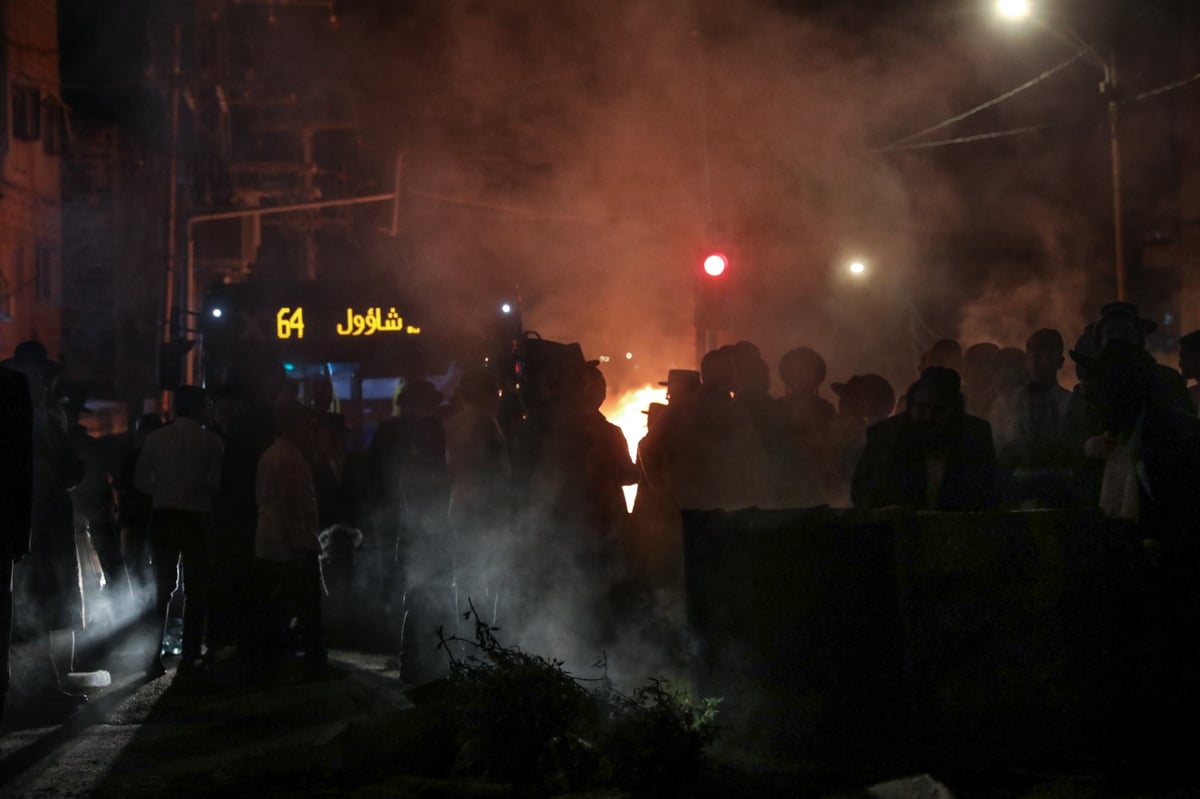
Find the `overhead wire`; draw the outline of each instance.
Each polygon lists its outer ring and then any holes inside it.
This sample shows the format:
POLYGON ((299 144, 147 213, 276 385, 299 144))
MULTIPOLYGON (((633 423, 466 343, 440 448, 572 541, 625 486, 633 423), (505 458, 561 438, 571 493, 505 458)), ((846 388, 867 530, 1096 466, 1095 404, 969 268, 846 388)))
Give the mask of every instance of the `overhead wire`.
POLYGON ((894 141, 877 149, 885 150, 907 143, 931 133, 954 124, 1004 101, 1018 94, 1047 79, 1082 57, 1084 53, 1080 52, 1063 62, 1045 71, 1013 89, 963 112, 924 129, 894 141))

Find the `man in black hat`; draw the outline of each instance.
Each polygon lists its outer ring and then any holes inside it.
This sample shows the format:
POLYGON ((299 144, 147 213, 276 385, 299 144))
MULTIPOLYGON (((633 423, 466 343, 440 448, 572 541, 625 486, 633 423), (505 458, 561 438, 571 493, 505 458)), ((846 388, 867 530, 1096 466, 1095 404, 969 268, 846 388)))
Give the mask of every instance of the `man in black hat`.
POLYGON ((1191 739, 1176 732, 1193 719, 1200 705, 1200 653, 1195 644, 1195 630, 1200 621, 1200 519, 1195 510, 1196 485, 1200 485, 1200 420, 1177 405, 1172 390, 1164 385, 1154 359, 1134 342, 1119 339, 1110 341, 1095 357, 1073 351, 1071 356, 1082 363, 1094 386, 1095 401, 1105 433, 1091 444, 1103 443, 1103 471, 1098 503, 1103 513, 1134 523, 1143 541, 1145 561, 1151 568, 1128 610, 1129 628, 1113 638, 1128 647, 1115 662, 1127 667, 1120 686, 1113 730, 1133 730, 1126 752, 1172 768, 1189 762, 1191 739))
POLYGON ((990 426, 986 421, 966 414, 958 372, 944 367, 927 367, 907 394, 904 412, 868 428, 866 446, 856 468, 850 493, 855 507, 876 508, 896 505, 928 510, 982 510, 994 505, 996 459, 990 426))

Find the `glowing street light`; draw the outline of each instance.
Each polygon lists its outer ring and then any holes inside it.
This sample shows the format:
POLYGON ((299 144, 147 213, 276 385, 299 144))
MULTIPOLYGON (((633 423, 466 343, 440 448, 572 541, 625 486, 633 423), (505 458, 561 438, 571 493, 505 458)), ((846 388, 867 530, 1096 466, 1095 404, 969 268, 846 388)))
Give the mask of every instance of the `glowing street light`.
POLYGON ((848 271, 856 276, 861 276, 865 274, 866 270, 866 265, 861 261, 854 261, 848 265, 848 271))
POLYGON ((1101 70, 1103 78, 1099 86, 1100 93, 1106 99, 1109 125, 1114 247, 1114 259, 1116 298, 1123 301, 1126 297, 1121 188, 1121 167, 1119 137, 1119 122, 1115 57, 1111 50, 1107 58, 1103 57, 1071 27, 1061 23, 1052 23, 1042 15, 1035 14, 1029 0, 997 0, 995 8, 998 16, 1011 21, 1033 20, 1052 35, 1085 57, 1101 70))
POLYGON ((1028 18, 1032 13, 1032 9, 1028 0, 997 0, 995 6, 997 14, 1005 19, 1017 20, 1028 18))

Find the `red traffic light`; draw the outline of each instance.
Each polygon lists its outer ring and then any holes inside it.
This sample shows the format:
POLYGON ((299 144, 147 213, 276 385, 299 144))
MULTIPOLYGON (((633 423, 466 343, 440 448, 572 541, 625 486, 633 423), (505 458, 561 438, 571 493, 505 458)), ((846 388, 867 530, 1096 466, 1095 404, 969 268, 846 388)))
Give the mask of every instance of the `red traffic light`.
POLYGON ((728 259, 723 253, 715 252, 706 256, 703 262, 703 268, 705 273, 711 277, 719 277, 724 274, 728 265, 728 259))

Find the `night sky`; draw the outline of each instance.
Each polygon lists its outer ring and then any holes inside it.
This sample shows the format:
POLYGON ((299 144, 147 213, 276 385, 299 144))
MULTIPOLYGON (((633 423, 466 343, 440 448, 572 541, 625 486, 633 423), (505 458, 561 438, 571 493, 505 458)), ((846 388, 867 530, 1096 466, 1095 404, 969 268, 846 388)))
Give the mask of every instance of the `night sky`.
MULTIPOLYGON (((733 338, 752 338, 772 357, 797 344, 813 344, 831 360, 831 380, 856 371, 898 372, 914 318, 935 334, 1019 345, 1036 326, 1059 326, 1070 341, 1102 301, 1111 298, 1111 193, 1099 69, 1081 60, 1005 102, 907 144, 1034 128, 1019 135, 931 148, 890 150, 886 146, 1003 94, 1071 57, 1069 47, 1042 31, 1001 26, 981 0, 945 1, 664 0, 655 3, 415 2, 348 0, 337 5, 338 24, 321 34, 322 50, 301 58, 264 39, 255 54, 278 70, 335 87, 364 118, 363 147, 380 155, 406 148, 406 238, 369 257, 403 267, 405 281, 461 281, 463 286, 521 284, 528 318, 543 335, 581 342, 590 356, 617 349, 655 353, 644 365, 647 378, 689 359, 692 262, 707 246, 730 250, 738 281, 733 338), (847 284, 838 266, 853 255, 876 266, 867 286, 847 284)), ((122 120, 152 143, 161 137, 163 22, 149 18, 146 1, 60 2, 64 84, 75 114, 122 120)), ((1187 77, 1186 53, 1196 45, 1195 12, 1186 0, 1063 0, 1053 5, 1056 18, 1104 50, 1111 42, 1129 95, 1187 77)), ((1175 188, 1180 108, 1195 99, 1200 83, 1122 109, 1126 199, 1130 221, 1148 228, 1175 188)))

